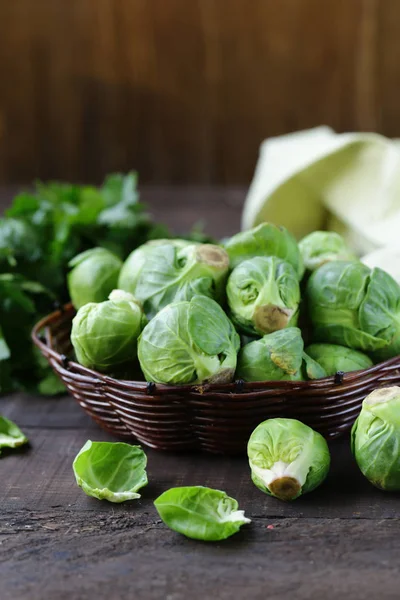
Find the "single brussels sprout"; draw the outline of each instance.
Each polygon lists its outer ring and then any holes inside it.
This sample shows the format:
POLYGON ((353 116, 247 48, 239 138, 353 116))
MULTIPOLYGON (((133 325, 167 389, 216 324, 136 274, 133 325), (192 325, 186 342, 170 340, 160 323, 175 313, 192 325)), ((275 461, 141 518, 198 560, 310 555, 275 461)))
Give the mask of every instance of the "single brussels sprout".
POLYGON ((304 272, 304 267, 301 255, 295 238, 283 227, 279 227, 271 223, 263 223, 252 229, 238 233, 226 241, 224 245, 228 253, 232 269, 245 260, 258 256, 275 256, 288 262, 292 265, 300 280, 304 272))
POLYGON ((311 491, 320 485, 327 476, 330 465, 330 454, 326 440, 319 434, 306 425, 297 420, 281 418, 265 420, 253 432, 250 437, 247 448, 252 480, 259 489, 268 494, 283 500, 292 500, 303 494, 311 491))
POLYGON ((138 490, 148 484, 146 470, 147 458, 140 446, 135 446, 120 442, 94 442, 88 440, 76 457, 73 463, 73 470, 77 483, 87 495, 102 500, 106 500, 116 503, 139 498, 138 490))
POLYGON ((255 257, 239 264, 230 274, 226 288, 230 317, 240 331, 252 335, 262 335, 297 324, 300 299, 300 288, 298 279, 292 266, 287 262, 275 257, 255 257))
POLYGON ((389 387, 377 389, 372 392, 364 399, 361 411, 352 429, 351 436, 351 445, 353 454, 362 473, 371 483, 382 490, 393 491, 400 491, 400 447, 399 443, 400 435, 400 386, 389 387))
POLYGON ((108 300, 100 303, 89 303, 80 308, 73 320, 72 325, 71 339, 78 362, 84 366, 103 372, 110 372, 134 361, 137 355, 137 340, 143 328, 147 321, 140 304, 131 294, 120 290, 113 290, 108 300))
POLYGON ((292 327, 263 336, 263 338, 248 343, 241 349, 238 358, 237 377, 247 381, 268 381, 291 380, 300 380, 303 378, 301 372, 304 345, 300 329, 292 327))
POLYGON ((351 349, 347 347, 333 344, 316 343, 308 346, 305 351, 313 359, 325 370, 327 376, 335 375, 339 371, 348 372, 356 370, 367 369, 373 365, 372 360, 365 354, 359 351, 351 349))
POLYGON ((0 416, 0 448, 16 448, 29 442, 26 436, 14 422, 6 418, 7 417, 0 416))
POLYGON ((120 271, 123 264, 119 257, 104 248, 98 247, 83 252, 76 256, 69 262, 69 266, 73 267, 68 276, 68 289, 71 300, 75 308, 78 309, 90 302, 101 302, 107 299, 112 290, 116 288, 120 271))
POLYGON ((189 300, 195 295, 204 295, 214 299, 219 302, 224 301, 225 285, 229 267, 229 257, 222 247, 211 244, 201 244, 179 240, 165 240, 146 244, 138 248, 127 258, 122 269, 119 280, 119 287, 135 295, 143 304, 145 312, 149 317, 153 317, 161 309, 171 303, 183 300, 189 300))
POLYGON ((238 531, 243 524, 250 523, 250 519, 246 518, 243 510, 238 510, 238 504, 236 500, 228 496, 225 492, 201 486, 183 487, 171 488, 159 496, 154 503, 158 513, 165 524, 173 530, 190 538, 206 541, 218 541, 228 538, 238 531))
POLYGON ((171 304, 160 311, 145 327, 140 337, 138 347, 138 356, 141 367, 147 381, 168 384, 183 384, 207 382, 231 382, 235 372, 240 339, 232 324, 220 306, 214 301, 204 296, 195 296, 191 300, 171 304))
POLYGON ((302 373, 304 380, 314 380, 319 379, 326 378, 328 375, 324 368, 315 360, 305 352, 303 352, 302 373))
POLYGON ((302 239, 299 243, 299 248, 301 253, 305 268, 311 272, 328 262, 345 260, 343 261, 356 260, 356 256, 348 247, 342 236, 335 232, 321 231, 314 231, 302 239))
POLYGON ((306 293, 310 318, 313 328, 313 340, 341 345, 369 352, 375 352, 381 358, 390 358, 400 353, 400 287, 390 275, 378 268, 371 270, 360 262, 333 261, 322 266, 312 274, 307 284, 306 293))

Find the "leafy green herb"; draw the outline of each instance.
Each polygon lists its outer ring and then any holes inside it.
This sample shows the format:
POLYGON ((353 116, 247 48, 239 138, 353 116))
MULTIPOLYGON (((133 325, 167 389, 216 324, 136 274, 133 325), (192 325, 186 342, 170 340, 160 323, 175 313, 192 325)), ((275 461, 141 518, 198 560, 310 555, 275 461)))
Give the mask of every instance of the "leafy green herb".
MULTIPOLYGON (((33 192, 24 192, 17 195, 4 217, 0 219, 0 394, 19 389, 51 394, 63 389, 48 366, 31 344, 30 335, 34 323, 42 316, 51 311, 55 300, 62 303, 69 299, 66 282, 69 261, 78 254, 94 247, 106 248, 123 259, 136 247, 151 239, 172 237, 166 226, 154 223, 139 200, 136 172, 125 174, 113 174, 108 176, 100 188, 55 182, 45 183, 38 182, 33 192)), ((201 234, 197 229, 193 235, 197 240, 201 234)))
POLYGON ((137 491, 148 483, 146 471, 147 458, 141 447, 119 442, 93 442, 89 440, 80 451, 73 462, 73 469, 77 483, 87 495, 103 500, 118 503, 128 500, 141 498, 137 491))
POLYGON ((177 532, 194 539, 209 541, 216 541, 226 539, 238 531, 243 524, 249 523, 251 519, 245 518, 243 510, 238 510, 238 504, 236 500, 228 496, 225 492, 201 486, 171 488, 156 499, 154 504, 161 518, 168 527, 177 532))
POLYGON ((27 438, 15 423, 8 419, 0 415, 0 448, 16 448, 28 442, 27 438))

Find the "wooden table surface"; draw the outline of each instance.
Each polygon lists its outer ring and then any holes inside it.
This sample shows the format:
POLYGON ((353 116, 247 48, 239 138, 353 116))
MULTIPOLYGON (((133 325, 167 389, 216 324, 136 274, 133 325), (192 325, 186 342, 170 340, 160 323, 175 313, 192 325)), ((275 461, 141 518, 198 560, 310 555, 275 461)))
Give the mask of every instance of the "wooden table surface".
MULTIPOLYGON (((399 599, 398 567, 400 551, 399 495, 383 493, 375 489, 363 478, 352 459, 347 436, 331 444, 332 466, 328 479, 318 490, 291 503, 283 503, 260 492, 251 482, 245 457, 224 457, 201 454, 175 455, 147 450, 149 485, 143 489, 142 499, 117 505, 87 497, 76 485, 71 467, 73 459, 86 440, 112 440, 110 436, 100 430, 71 397, 53 399, 18 394, 0 399, 0 412, 18 423, 31 440, 30 447, 4 453, 0 461, 0 600, 70 600, 134 598, 138 600, 233 599, 334 599, 342 595, 347 600, 399 599), (171 531, 158 518, 152 502, 163 490, 180 485, 204 485, 224 490, 236 499, 253 522, 233 537, 221 543, 195 542, 171 531)), ((143 195, 157 217, 183 230, 200 217, 205 217, 210 233, 226 235, 238 229, 244 189, 176 189, 144 189, 143 195)), ((3 192, 0 207, 7 202, 8 194, 3 192)))

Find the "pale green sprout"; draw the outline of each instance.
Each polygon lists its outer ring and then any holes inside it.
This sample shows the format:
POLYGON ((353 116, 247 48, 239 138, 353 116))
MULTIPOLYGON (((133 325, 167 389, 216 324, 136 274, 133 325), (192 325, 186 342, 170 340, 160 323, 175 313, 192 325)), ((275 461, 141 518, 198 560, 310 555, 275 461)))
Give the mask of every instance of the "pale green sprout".
POLYGON ((228 280, 227 289, 227 294, 230 317, 240 331, 252 335, 261 335, 292 326, 297 324, 300 299, 300 288, 298 278, 292 266, 286 261, 273 257, 256 257, 242 262, 234 268, 228 280))
POLYGON ((400 386, 389 387, 377 389, 372 392, 364 399, 361 411, 352 429, 351 438, 351 445, 353 454, 362 473, 374 486, 387 491, 400 491, 400 386))
POLYGON ((347 261, 356 259, 355 255, 350 249, 341 235, 335 232, 321 231, 314 231, 302 239, 299 243, 299 247, 306 270, 310 271, 314 271, 325 263, 333 261, 342 260, 347 261))
POLYGON ((141 447, 119 442, 94 442, 88 440, 76 457, 73 463, 73 470, 77 483, 87 495, 102 500, 107 500, 114 503, 118 503, 128 500, 136 499, 141 497, 137 491, 148 484, 146 470, 147 458, 141 447))
MULTIPOLYGON (((28 439, 25 435, 16 424, 12 421, 3 416, 0 416, 0 448, 16 448, 27 443, 28 439)), ((0 452, 1 455, 1 449, 0 452)))
POLYGON ((261 381, 298 380, 303 379, 301 371, 304 345, 300 329, 294 327, 290 327, 264 336, 260 339, 247 343, 241 350, 238 357, 238 363, 236 376, 246 381, 261 381))
POLYGON ((97 303, 89 303, 80 308, 73 320, 72 326, 71 339, 78 362, 84 366, 103 372, 110 372, 123 366, 133 363, 137 355, 137 340, 143 328, 147 321, 140 303, 130 294, 121 290, 113 290, 108 301, 97 303))
POLYGON ((138 356, 141 367, 147 381, 168 384, 183 384, 208 382, 221 383, 232 381, 236 367, 240 339, 232 324, 220 306, 213 300, 204 296, 195 296, 189 301, 173 303, 161 310, 145 327, 140 337, 138 347, 138 356))
POLYGON ((229 268, 229 258, 226 252, 222 247, 211 244, 202 244, 179 240, 158 240, 144 244, 134 251, 125 262, 119 278, 119 287, 133 294, 142 302, 147 316, 152 317, 164 307, 171 303, 184 300, 188 301, 195 295, 203 295, 214 299, 219 302, 224 301, 226 280, 229 268))
POLYGON ((71 300, 75 308, 78 309, 86 304, 90 302, 101 302, 107 299, 112 290, 116 288, 120 271, 123 263, 118 257, 108 250, 102 247, 98 247, 86 251, 76 256, 69 262, 69 266, 73 267, 68 276, 68 287, 71 300))
POLYGON ((375 358, 384 359, 400 354, 400 287, 390 275, 378 268, 371 269, 359 262, 333 261, 322 266, 311 275, 307 285, 306 298, 313 329, 313 341, 332 343, 368 352, 374 352, 375 358))
POLYGON ((200 486, 170 488, 155 500, 154 504, 163 522, 171 529, 192 539, 208 541, 219 541, 227 538, 236 533, 242 525, 250 523, 250 519, 246 518, 243 510, 239 510, 237 501, 222 491, 200 486))
POLYGON ((285 227, 277 226, 271 223, 263 223, 251 229, 240 232, 224 242, 224 246, 228 253, 232 269, 244 261, 257 256, 274 256, 284 260, 292 265, 300 280, 304 272, 304 266, 298 245, 294 237, 285 227))
POLYGON ((373 364, 372 360, 365 354, 359 351, 351 349, 347 347, 333 344, 316 343, 311 345, 306 348, 307 354, 323 368, 328 376, 335 375, 338 371, 347 372, 366 369, 370 368, 373 364))
POLYGON ((252 479, 255 485, 262 491, 283 500, 292 500, 313 490, 321 484, 327 476, 330 465, 330 454, 326 440, 319 434, 306 425, 297 420, 281 418, 275 418, 263 422, 253 431, 248 443, 248 456, 252 479))

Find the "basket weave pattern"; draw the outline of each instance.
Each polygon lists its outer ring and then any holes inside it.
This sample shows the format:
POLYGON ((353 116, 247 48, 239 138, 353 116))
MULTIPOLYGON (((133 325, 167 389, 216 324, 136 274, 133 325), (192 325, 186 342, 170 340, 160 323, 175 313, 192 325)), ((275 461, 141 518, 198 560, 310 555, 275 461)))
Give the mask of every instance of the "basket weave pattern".
POLYGON ((75 312, 70 304, 41 320, 32 331, 32 339, 78 403, 102 427, 117 437, 138 441, 157 450, 181 451, 196 450, 231 454, 245 451, 248 439, 253 429, 265 419, 278 416, 299 419, 329 438, 335 438, 351 427, 359 412, 362 401, 369 392, 378 387, 400 384, 400 356, 381 363, 365 370, 342 374, 320 380, 303 382, 248 382, 238 381, 228 384, 169 386, 138 381, 121 381, 82 366, 72 360, 72 347, 70 341, 71 322, 75 312))

